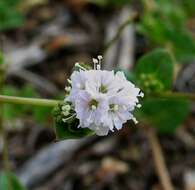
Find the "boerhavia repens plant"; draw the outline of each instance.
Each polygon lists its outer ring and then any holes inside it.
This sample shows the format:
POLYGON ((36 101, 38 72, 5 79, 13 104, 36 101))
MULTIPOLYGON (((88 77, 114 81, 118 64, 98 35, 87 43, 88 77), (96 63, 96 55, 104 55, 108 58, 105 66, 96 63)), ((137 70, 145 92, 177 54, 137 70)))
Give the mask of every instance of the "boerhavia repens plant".
POLYGON ((87 128, 93 131, 97 135, 102 136, 107 135, 109 131, 114 131, 114 128, 118 130, 122 128, 123 124, 129 120, 133 120, 135 124, 137 121, 133 114, 134 109, 137 107, 142 107, 139 103, 138 97, 143 97, 143 93, 131 82, 127 80, 123 72, 119 71, 115 73, 113 71, 101 70, 101 64, 102 56, 98 56, 98 59, 93 58, 94 68, 87 70, 86 67, 76 63, 75 66, 78 70, 75 70, 72 74, 69 81, 70 86, 65 87, 66 92, 66 96, 64 100, 64 104, 61 106, 62 120, 64 122, 64 126, 68 123, 76 122, 74 121, 78 119, 78 128, 87 128))
MULTIPOLYGON (((166 167, 162 152, 158 140, 152 127, 161 133, 172 133, 181 125, 188 115, 190 111, 190 100, 195 101, 195 95, 190 93, 176 92, 172 92, 173 82, 173 73, 175 64, 172 55, 166 49, 156 49, 140 57, 136 64, 133 72, 111 71, 101 70, 101 66, 102 56, 98 56, 98 59, 93 59, 94 67, 92 70, 88 65, 76 63, 73 72, 68 80, 68 84, 65 88, 65 96, 64 100, 56 100, 18 97, 14 96, 0 95, 0 104, 14 104, 40 106, 47 108, 54 108, 53 112, 54 116, 55 130, 58 140, 86 137, 95 134, 101 136, 107 135, 110 132, 121 129, 128 120, 132 120, 136 124, 138 119, 142 125, 147 126, 141 129, 146 130, 151 147, 155 160, 155 164, 164 189, 171 190, 173 189, 166 167), (137 84, 140 88, 136 87, 137 84)), ((7 152, 7 147, 4 146, 5 167, 9 171, 7 152)), ((3 76, 4 71, 3 56, 0 54, 0 70, 3 76)), ((1 133, 4 134, 4 129, 2 126, 1 133)), ((13 177, 12 181, 16 179, 13 177)), ((2 78, 0 82, 4 80, 2 78)))

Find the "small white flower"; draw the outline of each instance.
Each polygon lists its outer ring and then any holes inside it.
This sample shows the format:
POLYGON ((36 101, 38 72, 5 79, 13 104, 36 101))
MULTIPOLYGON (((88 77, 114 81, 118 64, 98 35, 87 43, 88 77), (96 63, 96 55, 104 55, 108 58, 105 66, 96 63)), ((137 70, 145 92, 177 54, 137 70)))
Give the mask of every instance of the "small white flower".
MULTIPOLYGON (((115 75, 114 71, 110 71, 100 70, 101 64, 102 56, 98 56, 98 59, 93 58, 94 66, 94 70, 86 70, 74 71, 71 76, 71 87, 69 96, 64 100, 71 102, 75 110, 76 114, 76 118, 78 118, 80 122, 79 127, 85 128, 89 128, 94 131, 98 135, 108 135, 109 130, 114 131, 115 127, 118 130, 122 128, 123 124, 129 120, 133 120, 135 124, 137 121, 132 113, 135 107, 141 108, 138 97, 143 97, 143 94, 138 87, 137 89, 134 84, 127 80, 123 72, 118 71, 115 75)), ((65 113, 70 111, 66 108, 63 108, 65 113)))
POLYGON ((133 114, 132 116, 131 112, 134 108, 134 106, 129 105, 128 102, 127 102, 120 98, 122 97, 114 96, 113 97, 109 99, 109 109, 106 115, 104 115, 104 123, 107 127, 108 125, 111 131, 112 130, 113 132, 114 127, 119 130, 120 129, 122 128, 123 124, 127 122, 127 120, 129 120, 133 118, 133 114))
POLYGON ((86 71, 85 71, 79 70, 81 71, 74 71, 71 76, 71 84, 72 86, 69 96, 64 100, 72 102, 74 105, 76 98, 81 91, 85 90, 86 78, 87 80, 86 75, 86 71))
POLYGON ((107 112, 109 108, 107 102, 107 101, 104 97, 99 94, 93 94, 93 95, 85 91, 79 94, 75 102, 75 110, 77 115, 76 116, 80 121, 80 123, 81 127, 85 128, 88 127, 93 124, 97 126, 100 126, 103 122, 103 117, 107 112))
POLYGON ((97 93, 106 94, 104 95, 110 96, 117 92, 118 88, 116 84, 115 79, 114 71, 96 70, 91 70, 90 72, 89 70, 87 74, 88 78, 88 83, 87 81, 86 86, 87 90, 91 92, 92 94, 93 92, 97 93))

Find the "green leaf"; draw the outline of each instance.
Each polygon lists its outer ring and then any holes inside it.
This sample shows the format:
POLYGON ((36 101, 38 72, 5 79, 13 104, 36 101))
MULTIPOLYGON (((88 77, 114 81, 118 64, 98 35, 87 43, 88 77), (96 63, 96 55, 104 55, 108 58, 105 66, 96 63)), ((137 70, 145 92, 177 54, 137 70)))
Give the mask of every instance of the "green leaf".
MULTIPOLYGON (((63 104, 60 104, 54 108, 53 113, 53 114, 55 118, 55 128, 56 136, 58 140, 70 139, 74 139, 84 137, 90 136, 94 134, 95 133, 91 130, 87 128, 82 128, 77 126, 79 126, 79 120, 75 118, 70 119, 66 122, 63 122, 64 115, 63 117, 62 112, 62 108, 63 104)), ((71 115, 73 114, 75 113, 71 113, 71 115)), ((71 116, 66 116, 69 117, 71 116)))
POLYGON ((142 107, 137 113, 139 120, 143 120, 145 122, 150 124, 154 127, 158 129, 159 132, 166 133, 173 133, 177 127, 179 127, 184 121, 189 113, 190 109, 190 105, 188 101, 187 100, 171 99, 150 98, 145 98, 142 104, 142 107))
MULTIPOLYGON (((138 30, 147 37, 150 41, 154 43, 153 45, 159 46, 164 46, 165 48, 170 47, 178 62, 182 64, 194 60, 195 56, 195 40, 191 33, 186 27, 188 19, 188 14, 186 11, 184 6, 182 6, 182 1, 180 4, 176 1, 160 0, 156 0, 158 1, 154 1, 154 5, 152 10, 150 11, 145 10, 145 11, 138 26, 138 30)), ((188 0, 186 0, 186 4, 188 0)))
POLYGON ((20 26, 24 23, 24 19, 22 15, 19 13, 14 11, 8 14, 4 15, 5 19, 2 18, 0 21, 0 31, 11 29, 16 28, 20 26))
POLYGON ((143 90, 147 90, 150 89, 153 93, 168 89, 170 89, 172 85, 173 75, 173 62, 170 55, 169 54, 166 50, 162 49, 157 49, 143 56, 138 62, 135 69, 135 72, 137 80, 140 86, 143 90))
POLYGON ((64 123, 63 121, 59 122, 57 122, 55 123, 55 127, 56 135, 58 140, 71 139, 75 139, 84 137, 91 136, 94 134, 90 129, 86 128, 78 128, 79 124, 79 120, 77 119, 76 119, 70 123, 64 123))
POLYGON ((33 114, 33 118, 34 118, 36 122, 43 123, 50 118, 51 118, 52 108, 48 107, 41 107, 37 109, 36 108, 32 110, 33 114))
POLYGON ((27 190, 19 181, 16 176, 13 173, 9 172, 2 172, 0 176, 0 189, 3 190, 27 190))
POLYGON ((1 0, 2 3, 10 7, 14 6, 14 7, 18 5, 22 0, 1 0))
POLYGON ((20 2, 20 0, 1 0, 0 3, 0 31, 3 30, 5 30, 15 28, 22 25, 24 21, 24 16, 17 10, 17 6, 20 2))
POLYGON ((176 58, 179 62, 180 63, 187 63, 195 58, 195 42, 194 38, 193 38, 191 33, 186 30, 182 29, 184 30, 173 30, 169 32, 169 36, 168 37, 171 43, 173 43, 173 51, 176 57, 176 58))
POLYGON ((141 22, 138 25, 138 31, 146 36, 151 41, 154 43, 159 44, 164 44, 164 43, 166 40, 166 35, 165 31, 166 27, 164 24, 162 26, 162 20, 158 17, 154 17, 152 14, 148 13, 150 14, 145 14, 142 18, 141 22))
POLYGON ((187 14, 189 15, 187 16, 192 16, 192 18, 195 14, 195 1, 193 0, 182 0, 182 2, 181 0, 182 6, 187 14))

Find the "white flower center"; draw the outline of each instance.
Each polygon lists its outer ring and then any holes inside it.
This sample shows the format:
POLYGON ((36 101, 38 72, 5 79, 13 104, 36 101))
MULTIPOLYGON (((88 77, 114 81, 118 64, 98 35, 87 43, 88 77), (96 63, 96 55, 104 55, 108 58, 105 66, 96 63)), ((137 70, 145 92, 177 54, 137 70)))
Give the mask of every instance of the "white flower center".
POLYGON ((105 85, 101 85, 99 89, 100 92, 103 93, 107 93, 108 91, 106 86, 105 85))
POLYGON ((91 108, 92 110, 96 110, 98 108, 94 105, 92 105, 91 108))
POLYGON ((111 104, 110 107, 110 111, 115 112, 117 112, 119 109, 119 105, 115 104, 111 104))
POLYGON ((114 108, 113 109, 115 112, 118 111, 119 107, 118 105, 114 105, 114 108))
POLYGON ((93 99, 89 102, 89 106, 91 110, 96 110, 98 106, 98 101, 94 99, 93 99))

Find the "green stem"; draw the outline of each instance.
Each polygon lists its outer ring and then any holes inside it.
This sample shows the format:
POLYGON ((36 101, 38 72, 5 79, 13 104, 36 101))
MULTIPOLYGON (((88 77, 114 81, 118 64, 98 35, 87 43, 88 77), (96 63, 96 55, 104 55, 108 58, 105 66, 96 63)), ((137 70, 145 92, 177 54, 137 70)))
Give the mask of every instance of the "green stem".
MULTIPOLYGON (((57 105, 63 101, 57 100, 46 99, 34 98, 28 98, 18 97, 12 96, 0 95, 0 103, 18 104, 25 105, 43 106, 53 107, 57 105)), ((190 100, 195 101, 195 94, 186 93, 178 92, 163 92, 165 93, 154 94, 150 95, 153 97, 164 98, 164 99, 168 98, 181 99, 186 99, 190 100)))
POLYGON ((166 98, 164 99, 168 98, 181 99, 187 99, 193 101, 195 101, 195 94, 190 93, 176 92, 163 92, 165 93, 161 93, 152 95, 152 96, 162 98, 166 98))
POLYGON ((18 97, 12 96, 0 95, 0 103, 5 103, 16 104, 29 105, 40 106, 44 106, 53 107, 59 104, 62 101, 54 100, 46 99, 32 98, 28 98, 18 97))

